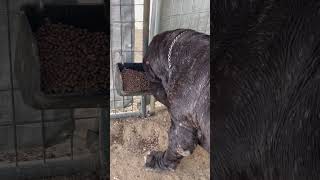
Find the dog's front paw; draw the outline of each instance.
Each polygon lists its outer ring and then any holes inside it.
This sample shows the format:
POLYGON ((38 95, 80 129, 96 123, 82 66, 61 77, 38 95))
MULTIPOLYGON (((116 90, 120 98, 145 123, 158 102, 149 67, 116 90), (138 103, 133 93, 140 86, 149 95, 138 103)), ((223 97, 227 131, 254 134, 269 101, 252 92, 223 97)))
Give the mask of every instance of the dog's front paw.
POLYGON ((158 151, 151 151, 153 152, 149 152, 145 158, 145 167, 147 170, 160 171, 174 171, 176 167, 175 168, 175 164, 170 164, 164 163, 163 156, 164 156, 164 152, 158 151))

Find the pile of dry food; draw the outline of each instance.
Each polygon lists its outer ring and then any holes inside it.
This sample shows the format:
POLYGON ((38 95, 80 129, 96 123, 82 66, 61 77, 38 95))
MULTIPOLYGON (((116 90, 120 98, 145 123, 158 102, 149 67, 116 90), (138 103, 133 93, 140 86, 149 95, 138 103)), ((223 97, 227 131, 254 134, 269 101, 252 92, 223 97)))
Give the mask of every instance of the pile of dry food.
POLYGON ((91 32, 86 29, 83 29, 60 23, 53 23, 47 22, 39 28, 36 34, 38 45, 40 60, 41 82, 41 90, 47 94, 86 94, 107 92, 109 88, 108 84, 109 78, 109 69, 108 65, 109 59, 108 35, 104 32, 91 32))
POLYGON ((150 85, 149 81, 145 78, 145 74, 142 72, 130 69, 126 69, 126 68, 121 71, 121 73, 123 84, 123 90, 129 92, 137 92, 146 91, 150 89, 150 85))

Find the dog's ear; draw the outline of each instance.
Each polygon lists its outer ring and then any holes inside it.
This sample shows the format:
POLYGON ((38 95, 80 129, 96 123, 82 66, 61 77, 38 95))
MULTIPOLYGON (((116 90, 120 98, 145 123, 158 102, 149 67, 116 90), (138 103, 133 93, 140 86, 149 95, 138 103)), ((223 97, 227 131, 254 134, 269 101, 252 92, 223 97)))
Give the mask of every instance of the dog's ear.
POLYGON ((144 72, 145 72, 146 79, 151 82, 157 83, 161 83, 161 80, 157 77, 152 68, 152 65, 154 65, 154 59, 151 58, 156 58, 156 55, 154 51, 150 50, 150 46, 149 46, 147 51, 144 57, 143 58, 143 64, 142 64, 144 72))

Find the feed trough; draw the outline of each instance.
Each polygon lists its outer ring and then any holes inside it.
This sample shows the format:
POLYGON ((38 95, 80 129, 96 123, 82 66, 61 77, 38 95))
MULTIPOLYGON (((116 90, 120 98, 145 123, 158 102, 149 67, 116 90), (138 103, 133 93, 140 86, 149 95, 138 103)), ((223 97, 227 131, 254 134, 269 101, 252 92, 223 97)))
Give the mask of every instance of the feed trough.
POLYGON ((101 107, 106 107, 108 103, 109 86, 108 82, 109 78, 109 69, 108 65, 109 57, 109 34, 106 33, 110 25, 104 5, 48 5, 41 8, 34 6, 24 6, 18 16, 18 33, 16 51, 16 57, 14 66, 15 75, 25 103, 35 108, 41 109, 64 108, 87 108, 100 106, 101 107))
POLYGON ((116 82, 115 80, 116 89, 119 95, 126 96, 146 95, 150 95, 150 89, 149 82, 145 77, 143 68, 142 63, 117 63, 116 72, 116 82))

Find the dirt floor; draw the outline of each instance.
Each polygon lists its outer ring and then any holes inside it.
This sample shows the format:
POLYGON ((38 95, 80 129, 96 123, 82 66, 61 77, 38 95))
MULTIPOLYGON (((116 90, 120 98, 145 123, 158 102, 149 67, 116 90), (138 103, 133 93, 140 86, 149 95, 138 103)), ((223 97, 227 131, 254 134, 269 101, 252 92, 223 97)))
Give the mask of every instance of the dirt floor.
POLYGON ((157 110, 155 115, 145 119, 137 118, 131 118, 111 121, 111 130, 110 134, 111 142, 110 153, 111 161, 110 163, 111 173, 110 180, 128 180, 126 179, 134 180, 156 180, 160 179, 171 180, 205 180, 210 179, 209 159, 209 155, 202 147, 197 147, 194 153, 190 156, 183 159, 181 163, 177 168, 175 172, 168 172, 162 173, 146 171, 143 167, 144 165, 144 157, 148 151, 155 150, 165 150, 167 146, 167 134, 170 124, 170 119, 166 109, 161 108, 161 110, 157 110))

